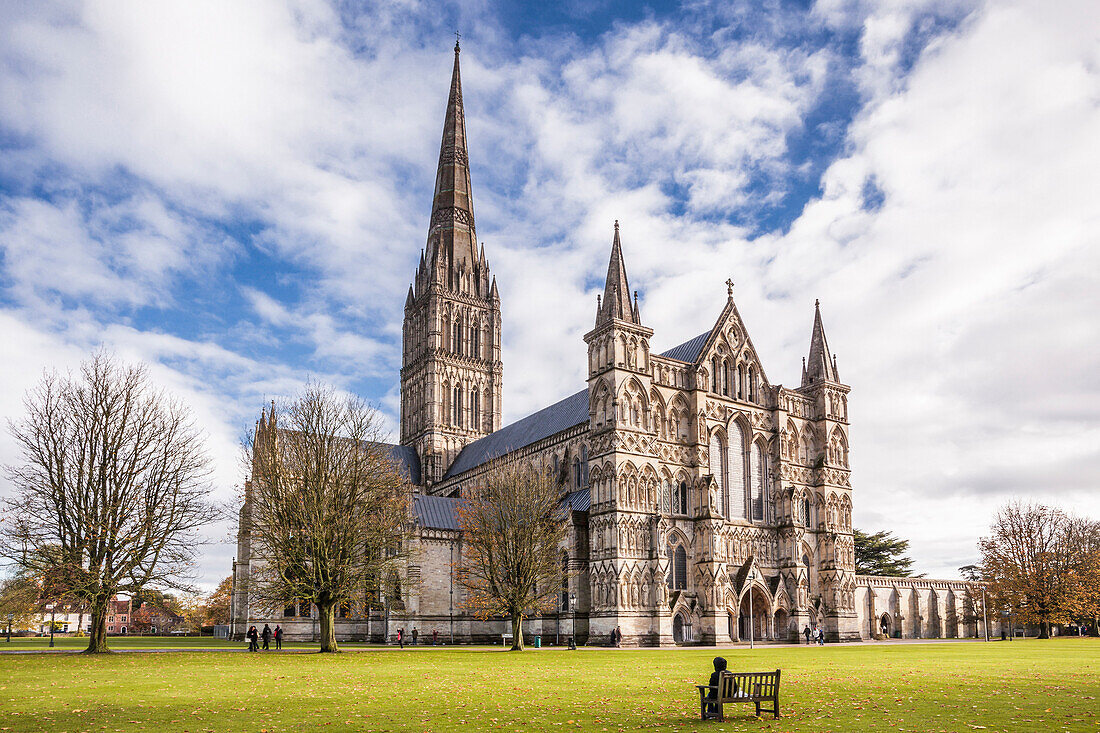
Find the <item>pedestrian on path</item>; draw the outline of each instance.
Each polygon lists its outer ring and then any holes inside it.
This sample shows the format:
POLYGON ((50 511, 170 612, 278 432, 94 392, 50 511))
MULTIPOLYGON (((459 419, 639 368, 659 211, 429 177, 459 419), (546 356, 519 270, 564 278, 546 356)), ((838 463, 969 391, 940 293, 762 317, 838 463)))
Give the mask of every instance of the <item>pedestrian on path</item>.
POLYGON ((280 625, 277 625, 274 631, 274 635, 276 650, 281 650, 282 646, 283 634, 284 633, 280 625))
POLYGON ((258 634, 255 626, 251 626, 246 634, 249 641, 249 646, 248 650, 251 652, 258 651, 258 634))
POLYGON ((438 630, 434 629, 433 628, 432 635, 432 646, 436 646, 438 642, 438 630))
POLYGON ((621 648, 622 640, 622 636, 621 627, 616 626, 614 633, 614 640, 616 648, 621 648))
POLYGON ((270 650, 270 642, 272 635, 272 631, 269 624, 265 624, 261 635, 263 643, 262 648, 264 650, 270 650))
POLYGON ((404 647, 404 629, 400 627, 397 631, 397 640, 400 648, 403 649, 404 647))
POLYGON ((809 625, 807 624, 804 628, 803 634, 805 637, 808 646, 811 642, 811 630, 809 625))
POLYGON ((412 630, 412 645, 417 645, 419 634, 418 630, 415 626, 412 630))

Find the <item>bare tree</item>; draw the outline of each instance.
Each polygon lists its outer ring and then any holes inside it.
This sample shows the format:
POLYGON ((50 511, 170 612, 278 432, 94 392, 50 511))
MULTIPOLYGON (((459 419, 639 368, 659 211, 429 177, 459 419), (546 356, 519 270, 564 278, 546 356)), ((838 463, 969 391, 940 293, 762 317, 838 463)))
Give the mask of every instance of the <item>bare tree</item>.
POLYGON ((340 396, 328 386, 310 385, 299 396, 279 407, 274 404, 245 448, 252 476, 245 489, 246 515, 261 558, 249 581, 251 598, 273 611, 299 601, 312 602, 319 611, 321 652, 339 651, 335 635, 335 611, 340 605, 366 601, 366 592, 379 586, 379 579, 404 572, 411 544, 410 483, 384 439, 381 417, 375 408, 356 398, 340 396))
POLYGON ((1100 560, 1097 556, 1096 525, 1091 521, 1069 516, 1059 509, 1043 505, 1014 502, 1003 507, 995 517, 989 536, 980 539, 979 546, 983 556, 982 575, 987 583, 992 605, 1000 610, 1010 609, 1013 615, 1025 623, 1039 624, 1041 638, 1049 638, 1051 623, 1064 623, 1095 612, 1097 586, 1100 582, 1100 560))
POLYGON ((143 366, 121 366, 101 351, 82 364, 77 375, 48 374, 24 399, 26 418, 8 425, 22 452, 22 463, 6 470, 18 493, 6 505, 6 515, 0 527, 0 554, 23 571, 48 580, 52 593, 86 604, 92 621, 87 652, 107 652, 106 621, 109 601, 117 593, 138 593, 147 586, 181 587, 200 544, 198 530, 216 517, 209 500, 209 462, 200 433, 195 428, 186 407, 151 386, 143 366))
POLYGON ((505 616, 511 619, 514 650, 523 650, 522 623, 525 616, 554 609, 563 578, 560 553, 568 532, 568 514, 563 505, 563 493, 551 474, 516 462, 498 460, 489 465, 474 496, 467 497, 458 509, 463 551, 457 576, 465 590, 464 606, 477 617, 505 616))

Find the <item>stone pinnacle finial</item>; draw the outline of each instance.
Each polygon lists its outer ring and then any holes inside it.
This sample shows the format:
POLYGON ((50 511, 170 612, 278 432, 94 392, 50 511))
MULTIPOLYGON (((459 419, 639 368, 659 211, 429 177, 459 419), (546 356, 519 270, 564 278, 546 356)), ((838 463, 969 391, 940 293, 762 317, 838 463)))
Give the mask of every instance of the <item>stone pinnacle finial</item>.
POLYGON ((457 29, 455 32, 456 39, 456 43, 454 49, 456 54, 460 53, 460 33, 457 29))
POLYGON ((724 282, 727 286, 727 292, 729 297, 732 297, 734 283, 732 279, 728 279, 724 282))

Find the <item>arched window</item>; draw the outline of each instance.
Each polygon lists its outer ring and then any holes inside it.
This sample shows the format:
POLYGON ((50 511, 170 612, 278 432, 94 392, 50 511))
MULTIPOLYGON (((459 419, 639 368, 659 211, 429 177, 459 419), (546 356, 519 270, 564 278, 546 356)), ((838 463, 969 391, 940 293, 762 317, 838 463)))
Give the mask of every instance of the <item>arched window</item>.
POLYGON ((480 346, 481 348, 480 330, 476 324, 471 326, 471 356, 477 358, 481 358, 480 346))
POLYGON ((674 589, 679 590, 686 590, 687 586, 687 568, 686 553, 684 547, 678 544, 675 549, 673 566, 674 568, 674 589))
POLYGON ((731 423, 729 430, 728 470, 727 507, 726 516, 734 518, 745 518, 746 477, 745 472, 745 439, 742 426, 736 421, 731 423))
POLYGON ((807 495, 803 500, 803 517, 806 526, 810 528, 814 527, 813 516, 813 500, 807 495))
POLYGON ((460 321, 456 320, 453 325, 452 330, 453 339, 452 350, 454 354, 461 354, 462 350, 462 326, 460 321))
POLYGON ((470 399, 470 415, 471 413, 470 426, 476 430, 481 430, 480 415, 479 392, 476 387, 471 390, 470 399))
POLYGON ((764 521, 764 500, 766 476, 766 456, 760 443, 754 443, 751 455, 751 497, 752 517, 753 521, 764 521))
POLYGON ((573 465, 573 476, 574 488, 579 491, 582 487, 581 463, 579 458, 574 458, 573 465))
POLYGON ((681 480, 673 493, 672 510, 673 514, 687 514, 687 483, 681 480))
POLYGON ((463 423, 462 416, 462 410, 463 406, 462 401, 462 388, 456 385, 454 388, 452 398, 452 424, 456 426, 461 427, 463 423))
POLYGON ((587 447, 584 445, 581 446, 581 454, 582 472, 583 474, 582 485, 589 485, 589 471, 587 455, 587 447))
POLYGON ((754 369, 751 365, 748 370, 748 398, 750 402, 757 402, 756 389, 756 385, 754 369))
POLYGON ((712 357, 711 362, 711 391, 715 393, 719 393, 718 378, 718 362, 717 357, 712 357))
POLYGON ((711 473, 717 483, 719 492, 718 497, 719 504, 718 511, 724 516, 728 516, 729 505, 728 496, 728 485, 726 471, 726 447, 720 435, 716 433, 711 436, 709 456, 709 465, 711 473))
POLYGON ((723 387, 723 394, 727 396, 731 395, 730 380, 730 368, 728 360, 723 361, 723 377, 722 381, 723 387))
POLYGON ((737 393, 736 395, 739 400, 744 398, 744 383, 745 373, 743 364, 737 364, 737 393))
POLYGON ((568 554, 562 553, 562 574, 560 600, 560 609, 564 612, 569 611, 569 565, 568 554))

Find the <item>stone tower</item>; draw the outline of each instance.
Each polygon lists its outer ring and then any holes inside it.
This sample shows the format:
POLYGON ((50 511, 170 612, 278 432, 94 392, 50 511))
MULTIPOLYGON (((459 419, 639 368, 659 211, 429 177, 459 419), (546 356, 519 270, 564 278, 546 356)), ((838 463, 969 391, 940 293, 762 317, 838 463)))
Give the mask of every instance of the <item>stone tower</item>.
POLYGON ((650 340, 654 331, 641 323, 636 293, 632 303, 621 246, 619 225, 616 221, 604 292, 598 301, 594 328, 583 337, 588 347, 589 423, 590 427, 591 505, 589 519, 590 552, 589 567, 595 589, 590 618, 590 635, 605 637, 616 627, 642 643, 657 644, 660 633, 654 626, 664 574, 659 556, 655 553, 658 460, 653 447, 648 406, 652 380, 650 361, 650 340), (621 603, 625 593, 629 603, 621 603))
POLYGON ((441 143, 427 242, 405 304, 403 331, 403 363, 401 371, 401 443, 415 448, 421 459, 423 480, 428 487, 441 479, 463 446, 500 428, 502 379, 500 298, 483 249, 478 247, 474 218, 459 65, 460 48, 456 42, 452 78, 441 143))
POLYGON ((849 462, 847 396, 851 388, 840 381, 835 358, 829 348, 822 321, 819 302, 815 302, 815 315, 809 351, 798 392, 812 401, 810 428, 806 431, 808 450, 812 458, 813 510, 804 514, 807 537, 816 540, 816 570, 819 574, 820 604, 826 633, 832 638, 846 641, 859 639, 854 602, 855 589, 854 546, 851 522, 852 501, 849 462))

